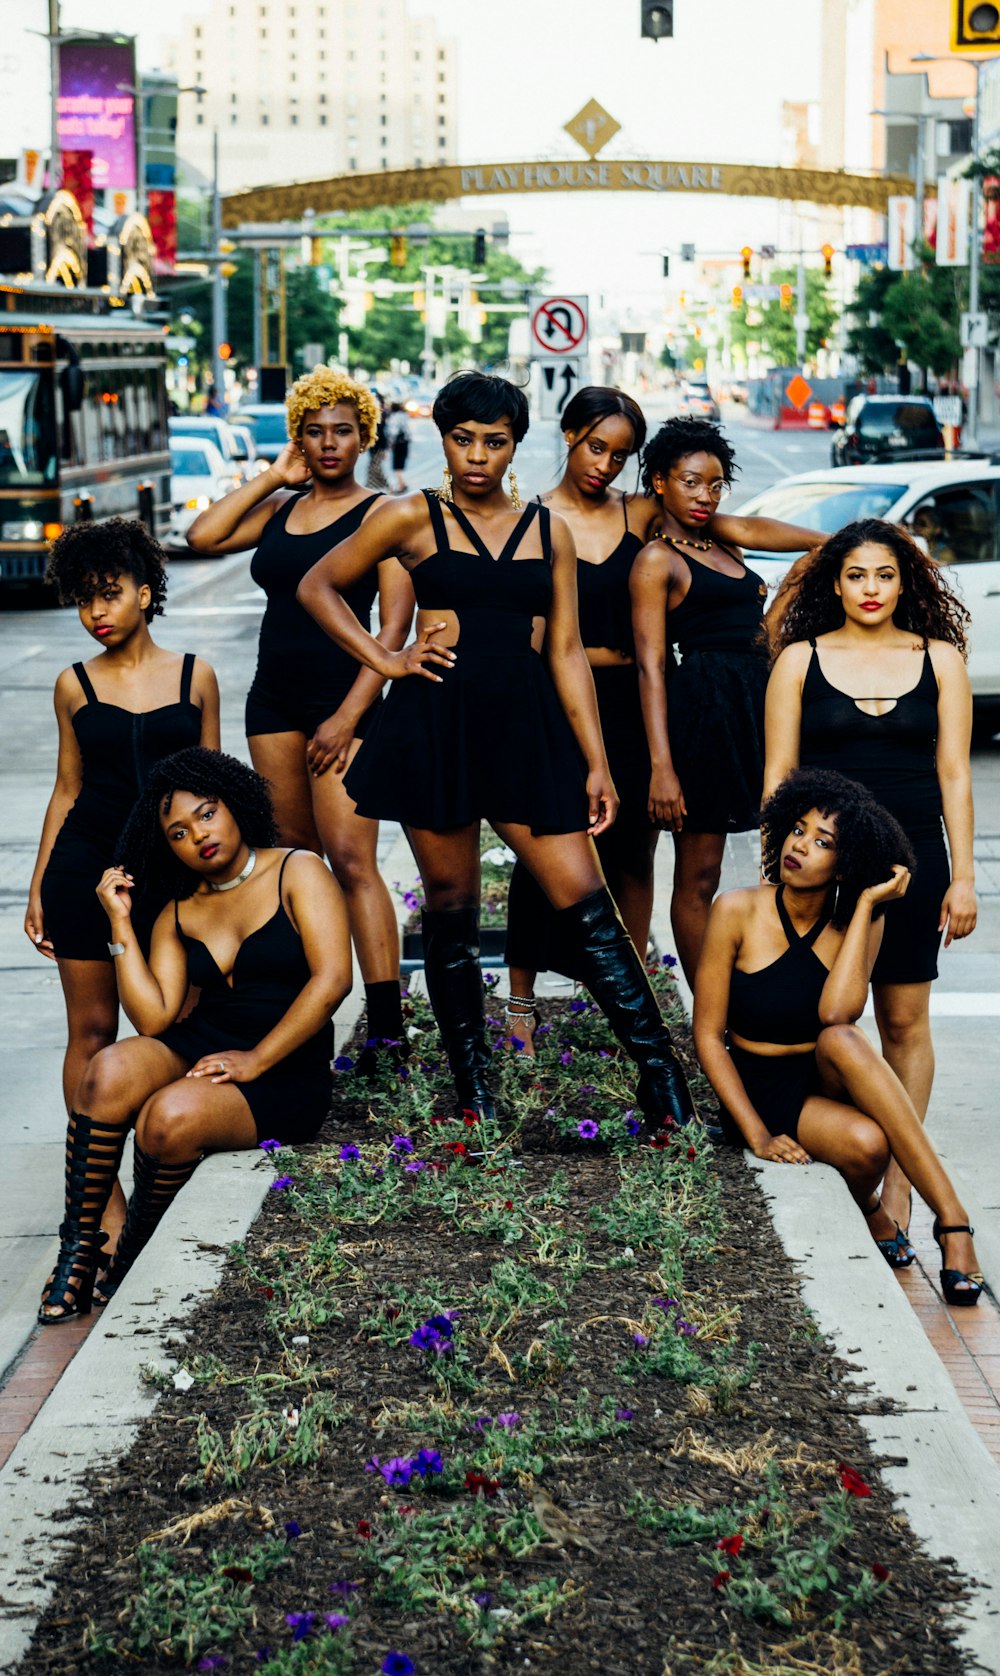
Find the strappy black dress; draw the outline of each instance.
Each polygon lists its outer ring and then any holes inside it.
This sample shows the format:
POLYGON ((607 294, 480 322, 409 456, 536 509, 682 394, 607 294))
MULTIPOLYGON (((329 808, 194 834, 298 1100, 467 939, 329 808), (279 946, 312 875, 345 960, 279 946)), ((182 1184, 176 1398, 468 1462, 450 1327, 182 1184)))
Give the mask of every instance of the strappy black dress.
MULTIPOLYGON (((209 1054, 252 1050, 277 1025, 311 977, 302 943, 284 907, 282 884, 287 854, 278 873, 278 903, 271 918, 247 937, 238 950, 229 982, 205 944, 184 931, 179 918, 179 903, 174 904, 176 929, 187 951, 189 982, 201 991, 198 1003, 188 1017, 169 1027, 156 1038, 191 1064, 209 1054)), ((232 1085, 246 1098, 260 1140, 273 1138, 292 1145, 313 1139, 331 1107, 333 1027, 331 1022, 253 1082, 232 1085)))
MULTIPOLYGON (((190 700, 195 657, 189 653, 182 660, 179 700, 146 712, 133 712, 98 698, 83 663, 72 665, 87 702, 73 713, 72 722, 84 767, 81 790, 58 833, 40 886, 45 930, 59 959, 111 961, 107 946, 111 936, 108 918, 95 893, 103 872, 117 860, 116 843, 151 767, 168 755, 201 742, 202 709, 190 700)), ((145 942, 160 904, 139 904, 135 927, 145 942)))
POLYGON ((550 521, 547 507, 527 506, 498 558, 493 556, 461 509, 425 490, 437 549, 410 570, 419 609, 455 612, 460 625, 454 667, 437 666, 441 683, 415 676, 394 682, 343 782, 361 815, 439 832, 484 820, 526 824, 535 834, 585 831, 588 824, 585 765, 547 667, 531 645, 533 618, 548 615, 552 598, 550 521), (515 557, 535 521, 542 554, 534 559, 515 557), (453 549, 448 526, 460 529, 474 550, 453 549), (517 737, 517 751, 508 748, 507 738, 517 737))
MULTIPOLYGON (((830 919, 825 913, 804 936, 797 933, 785 908, 783 884, 776 890, 775 907, 789 946, 781 956, 765 968, 750 973, 732 969, 727 1028, 747 1040, 792 1045, 818 1039, 822 1027, 819 1016, 819 1002, 830 971, 816 954, 813 946, 830 919)), ((822 1091, 814 1050, 782 1056, 762 1056, 729 1041, 729 1053, 755 1111, 772 1135, 796 1136, 799 1117, 807 1098, 822 1091)), ((729 1143, 744 1147, 745 1139, 731 1116, 723 1109, 720 1124, 729 1143)))

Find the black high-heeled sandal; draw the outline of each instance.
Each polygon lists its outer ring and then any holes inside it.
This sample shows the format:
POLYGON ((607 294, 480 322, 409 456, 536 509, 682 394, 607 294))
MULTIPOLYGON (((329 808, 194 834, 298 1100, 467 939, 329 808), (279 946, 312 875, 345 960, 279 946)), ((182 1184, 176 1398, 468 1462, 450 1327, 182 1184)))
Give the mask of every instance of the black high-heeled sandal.
POLYGON ((99 1269, 107 1237, 103 1230, 84 1229, 78 1222, 64 1221, 59 1228, 60 1244, 51 1280, 45 1286, 37 1313, 37 1322, 43 1326, 56 1325, 91 1313, 95 1279, 99 1269), (47 1313, 56 1308, 60 1313, 47 1313))
MULTIPOLYGON (((889 1239, 873 1241, 889 1265, 896 1270, 908 1267, 915 1261, 916 1253, 906 1233, 896 1223, 896 1234, 889 1239)), ((882 1206, 881 1196, 876 1195, 875 1204, 863 1210, 863 1214, 866 1219, 871 1219, 882 1206)))
MULTIPOLYGON (((945 1302, 953 1307, 976 1306, 982 1293, 985 1283, 983 1274, 979 1271, 967 1272, 941 1267, 940 1274, 940 1283, 945 1302)), ((935 1215, 933 1226, 933 1236, 944 1256, 944 1240, 947 1235, 965 1233, 972 1237, 975 1230, 968 1224, 942 1226, 935 1215)))

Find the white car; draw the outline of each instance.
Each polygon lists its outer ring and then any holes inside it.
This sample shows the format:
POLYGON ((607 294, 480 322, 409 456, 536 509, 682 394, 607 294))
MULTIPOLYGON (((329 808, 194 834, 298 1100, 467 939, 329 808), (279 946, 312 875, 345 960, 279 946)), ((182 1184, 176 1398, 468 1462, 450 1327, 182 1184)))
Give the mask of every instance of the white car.
POLYGON ((186 535, 188 529, 200 512, 241 484, 242 478, 224 459, 210 438, 170 437, 171 473, 171 512, 165 539, 166 546, 187 552, 186 535))
POLYGON ((168 426, 171 443, 176 437, 211 441, 223 458, 228 469, 238 472, 241 481, 250 481, 257 473, 245 433, 238 434, 228 421, 218 416, 202 414, 196 415, 181 414, 169 418, 168 426))
MULTIPOLYGON (((972 614, 969 674, 981 723, 991 711, 1000 723, 1000 467, 985 457, 945 463, 900 461, 896 464, 847 467, 804 473, 785 479, 741 505, 738 513, 779 519, 832 533, 857 519, 876 518, 904 525, 930 555, 948 570, 949 581, 972 614)), ((746 552, 747 562, 774 591, 795 556, 746 552)))

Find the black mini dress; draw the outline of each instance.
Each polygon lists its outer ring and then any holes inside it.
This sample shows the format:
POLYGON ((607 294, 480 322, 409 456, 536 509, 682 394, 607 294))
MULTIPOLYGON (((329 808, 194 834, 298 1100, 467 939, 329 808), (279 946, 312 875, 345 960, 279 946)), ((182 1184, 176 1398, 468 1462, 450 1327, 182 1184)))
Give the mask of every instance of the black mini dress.
POLYGON ((410 569, 418 606, 423 610, 454 611, 460 624, 454 666, 436 666, 441 683, 416 676, 394 682, 343 782, 361 815, 438 832, 448 831, 483 819, 527 825, 534 834, 584 832, 589 824, 585 765, 548 669, 531 644, 533 618, 549 615, 552 597, 550 517, 547 508, 532 503, 524 511, 498 558, 493 556, 461 509, 425 490, 437 549, 410 569), (535 521, 542 554, 531 558, 515 557, 535 521), (452 548, 450 531, 458 527, 474 550, 452 548), (506 745, 508 737, 518 738, 516 752, 506 745))
MULTIPOLYGON (((308 571, 328 552, 355 532, 377 495, 367 497, 322 530, 296 535, 287 530, 288 517, 302 495, 289 497, 267 522, 251 564, 251 576, 268 598, 261 624, 257 668, 246 700, 245 725, 247 737, 280 732, 301 732, 309 739, 319 724, 334 714, 346 698, 360 670, 360 664, 330 638, 296 599, 297 588, 308 571)), ((378 590, 377 569, 373 569, 341 594, 363 627, 370 629, 372 607, 378 590)), ((355 737, 363 737, 378 707, 378 698, 356 723, 355 737)))
MULTIPOLYGON (((72 722, 84 767, 81 789, 57 836, 41 882, 41 897, 45 932, 60 959, 109 961, 110 922, 95 893, 103 872, 117 860, 116 843, 151 768, 165 756, 200 743, 203 713, 190 697, 195 655, 186 653, 182 662, 179 700, 150 711, 137 713, 98 699, 83 663, 72 665, 87 701, 73 713, 72 722)), ((139 904, 135 918, 140 938, 146 942, 159 904, 139 904)))
POLYGON ((916 865, 905 897, 886 906, 883 939, 872 975, 872 984, 930 982, 938 976, 937 957, 942 934, 938 927, 941 906, 950 882, 950 866, 944 838, 942 801, 936 761, 938 688, 930 653, 925 650, 919 682, 880 717, 863 711, 856 700, 831 684, 823 672, 815 642, 802 691, 800 761, 803 767, 832 769, 862 784, 898 821, 914 849, 916 865))
POLYGON ((676 642, 682 660, 670 683, 668 729, 672 762, 683 792, 686 809, 684 831, 722 834, 758 828, 764 768, 764 701, 769 671, 767 652, 760 640, 766 585, 758 575, 744 566, 743 574, 735 577, 716 571, 671 542, 692 574, 688 593, 667 618, 668 637, 676 642))
MULTIPOLYGON (((191 1015, 169 1027, 156 1038, 190 1064, 210 1054, 252 1050, 279 1023, 311 977, 301 940, 284 907, 282 884, 287 854, 278 873, 278 903, 272 917, 248 936, 238 950, 229 982, 204 942, 187 934, 180 923, 178 902, 174 904, 176 929, 188 953, 188 979, 201 993, 191 1015)), ((254 1081, 234 1085, 247 1101, 260 1140, 272 1138, 292 1145, 314 1139, 331 1106, 333 1027, 330 1021, 313 1036, 254 1081)))

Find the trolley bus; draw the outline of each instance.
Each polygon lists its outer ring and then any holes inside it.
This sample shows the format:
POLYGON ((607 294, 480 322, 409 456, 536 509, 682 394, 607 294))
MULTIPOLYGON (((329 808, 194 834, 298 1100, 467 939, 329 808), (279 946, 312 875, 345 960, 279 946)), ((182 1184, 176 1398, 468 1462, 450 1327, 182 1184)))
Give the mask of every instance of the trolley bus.
POLYGON ((64 287, 0 283, 0 591, 36 582, 44 577, 50 544, 68 523, 117 515, 142 517, 154 533, 166 522, 170 503, 170 463, 167 420, 165 324, 136 315, 124 299, 64 287))

